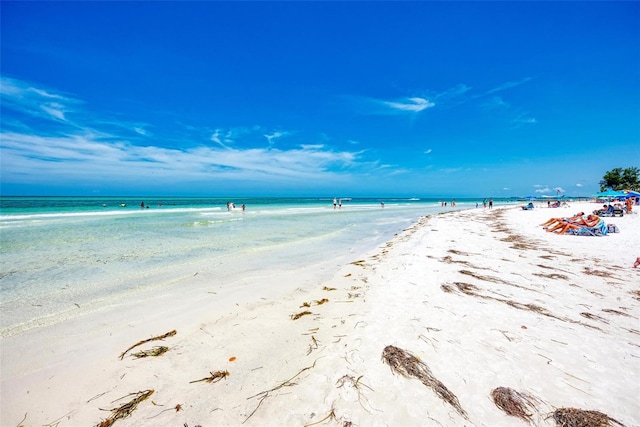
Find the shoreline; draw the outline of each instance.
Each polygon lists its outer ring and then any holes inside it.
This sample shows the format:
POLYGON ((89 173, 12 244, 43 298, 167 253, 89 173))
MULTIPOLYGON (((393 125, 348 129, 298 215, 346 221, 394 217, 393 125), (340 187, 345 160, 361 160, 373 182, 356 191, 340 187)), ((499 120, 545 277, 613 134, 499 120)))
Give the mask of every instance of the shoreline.
POLYGON ((556 408, 569 407, 600 411, 627 425, 640 425, 640 330, 640 312, 640 269, 630 268, 638 254, 626 252, 640 241, 639 214, 611 219, 622 232, 606 237, 559 236, 544 232, 538 225, 552 216, 568 216, 596 205, 584 202, 567 209, 538 208, 529 212, 516 207, 456 211, 423 218, 387 243, 339 268, 326 282, 293 273, 260 277, 262 293, 250 282, 216 306, 200 294, 185 299, 202 307, 184 312, 168 311, 177 295, 159 295, 132 319, 116 310, 41 331, 2 339, 2 425, 23 425, 97 425, 111 414, 107 411, 129 400, 115 400, 138 391, 154 390, 153 396, 115 426, 172 425, 374 425, 522 425, 523 420, 507 415, 491 401, 491 390, 506 386, 535 397, 534 425, 555 425, 547 415, 556 408), (456 397, 458 409, 419 381, 394 374, 382 356, 388 346, 406 351, 427 365, 434 378, 456 397), (170 349, 160 357, 118 359, 130 345, 174 330, 177 335, 136 347, 135 351, 164 345, 170 349), (219 381, 191 383, 220 371, 231 373, 219 381), (290 281, 297 284, 279 292, 274 279, 290 281))

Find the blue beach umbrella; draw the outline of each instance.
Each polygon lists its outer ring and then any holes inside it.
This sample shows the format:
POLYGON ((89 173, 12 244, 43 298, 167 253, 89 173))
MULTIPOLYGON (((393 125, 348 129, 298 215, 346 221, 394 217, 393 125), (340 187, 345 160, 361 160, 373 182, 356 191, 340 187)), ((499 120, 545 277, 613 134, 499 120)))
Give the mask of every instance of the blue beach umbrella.
POLYGON ((606 198, 623 197, 627 194, 622 191, 607 190, 607 191, 594 194, 593 197, 606 198))

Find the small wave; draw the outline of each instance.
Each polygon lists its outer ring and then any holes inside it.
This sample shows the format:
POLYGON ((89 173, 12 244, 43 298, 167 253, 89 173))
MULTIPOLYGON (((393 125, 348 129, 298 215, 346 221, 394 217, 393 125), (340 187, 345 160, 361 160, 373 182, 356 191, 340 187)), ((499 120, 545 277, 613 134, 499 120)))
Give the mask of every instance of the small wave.
POLYGON ((80 218, 85 217, 127 216, 131 216, 155 214, 165 214, 187 212, 199 212, 203 213, 221 211, 218 206, 213 208, 166 208, 144 209, 127 209, 99 211, 75 212, 42 213, 24 214, 20 214, 0 215, 0 221, 4 223, 17 222, 29 220, 48 219, 80 218))

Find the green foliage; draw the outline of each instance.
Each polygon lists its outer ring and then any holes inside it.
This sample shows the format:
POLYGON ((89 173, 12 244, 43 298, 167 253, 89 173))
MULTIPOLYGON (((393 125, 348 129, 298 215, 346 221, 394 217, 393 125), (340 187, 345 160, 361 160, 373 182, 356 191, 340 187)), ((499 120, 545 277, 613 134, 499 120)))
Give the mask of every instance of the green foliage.
POLYGON ((599 183, 601 192, 607 189, 617 190, 629 190, 640 191, 640 169, 637 167, 629 167, 627 168, 615 168, 610 171, 606 172, 602 179, 599 183))

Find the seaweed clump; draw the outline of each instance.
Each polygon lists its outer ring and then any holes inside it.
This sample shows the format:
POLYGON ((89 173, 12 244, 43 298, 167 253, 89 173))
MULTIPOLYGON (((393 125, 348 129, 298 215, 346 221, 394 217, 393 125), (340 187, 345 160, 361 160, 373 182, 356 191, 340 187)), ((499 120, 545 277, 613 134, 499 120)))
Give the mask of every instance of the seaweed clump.
POLYGON ((430 388, 443 400, 448 403, 463 417, 468 420, 468 415, 461 406, 458 399, 443 383, 433 376, 428 366, 411 353, 391 345, 384 348, 382 356, 383 361, 389 365, 392 371, 401 375, 407 378, 416 378, 426 386, 430 388))
POLYGON ((532 398, 529 396, 507 387, 499 387, 491 391, 491 396, 496 406, 502 410, 508 415, 516 417, 530 423, 532 415, 532 410, 535 410, 535 405, 532 398))
POLYGON ((573 408, 559 408, 552 413, 552 416, 558 427, 608 427, 617 425, 620 426, 624 426, 622 423, 598 411, 588 410, 584 410, 573 408))
POLYGON ((135 396, 132 400, 116 408, 110 410, 112 415, 99 423, 96 427, 108 427, 114 424, 116 420, 125 418, 131 415, 131 414, 137 407, 141 402, 145 400, 153 394, 155 390, 146 390, 136 393, 132 393, 126 396, 135 396))

